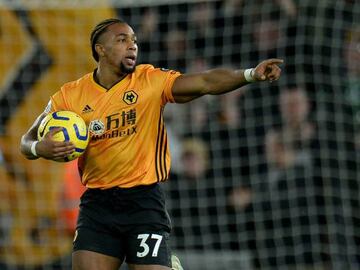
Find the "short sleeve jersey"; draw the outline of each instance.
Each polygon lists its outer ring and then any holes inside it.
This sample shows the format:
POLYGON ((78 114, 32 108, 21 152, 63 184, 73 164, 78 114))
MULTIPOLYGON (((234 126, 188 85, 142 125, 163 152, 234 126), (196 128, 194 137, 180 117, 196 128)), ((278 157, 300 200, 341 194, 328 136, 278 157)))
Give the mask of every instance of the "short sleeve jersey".
POLYGON ((93 73, 87 74, 76 81, 70 82, 62 86, 62 88, 51 97, 50 111, 69 110, 79 114, 89 126, 90 138, 89 144, 85 152, 79 159, 79 167, 83 184, 90 188, 99 188, 104 189, 114 187, 128 188, 140 185, 146 185, 166 180, 169 174, 170 162, 169 144, 163 119, 163 110, 167 102, 175 102, 171 91, 174 81, 181 74, 175 71, 155 68, 151 65, 138 65, 133 73, 129 74, 110 89, 106 89, 94 81, 93 73))

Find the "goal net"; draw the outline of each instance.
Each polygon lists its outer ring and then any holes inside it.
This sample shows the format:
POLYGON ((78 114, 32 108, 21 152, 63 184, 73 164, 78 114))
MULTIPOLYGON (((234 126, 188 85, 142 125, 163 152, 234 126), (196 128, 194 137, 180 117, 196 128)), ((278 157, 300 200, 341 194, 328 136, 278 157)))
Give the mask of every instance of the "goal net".
POLYGON ((139 62, 183 72, 199 72, 216 67, 249 68, 268 58, 284 58, 280 81, 249 84, 236 91, 220 96, 205 96, 186 104, 170 104, 166 106, 165 116, 172 155, 172 169, 169 179, 163 186, 172 223, 171 248, 180 258, 185 269, 322 269, 360 269, 360 217, 359 162, 360 140, 360 3, 355 0, 326 0, 318 1, 274 0, 172 1, 150 0, 132 1, 2 0, 0 4, 0 143, 1 150, 0 185, 0 269, 69 269, 71 249, 78 199, 83 189, 79 187, 73 164, 60 164, 44 160, 28 161, 18 151, 20 137, 46 105, 50 96, 65 82, 74 80, 95 68, 89 44, 90 31, 97 22, 107 17, 121 17, 133 27, 138 37, 139 62))

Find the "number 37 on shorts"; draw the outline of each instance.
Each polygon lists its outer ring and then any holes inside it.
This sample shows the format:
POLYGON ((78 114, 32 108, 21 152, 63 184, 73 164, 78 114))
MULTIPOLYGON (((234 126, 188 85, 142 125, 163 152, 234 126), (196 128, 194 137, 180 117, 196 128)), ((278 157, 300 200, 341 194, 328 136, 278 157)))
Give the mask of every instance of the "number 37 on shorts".
POLYGON ((140 249, 136 254, 139 258, 147 256, 150 252, 152 257, 157 257, 160 246, 163 239, 163 235, 157 234, 140 234, 136 237, 141 241, 139 245, 140 249))

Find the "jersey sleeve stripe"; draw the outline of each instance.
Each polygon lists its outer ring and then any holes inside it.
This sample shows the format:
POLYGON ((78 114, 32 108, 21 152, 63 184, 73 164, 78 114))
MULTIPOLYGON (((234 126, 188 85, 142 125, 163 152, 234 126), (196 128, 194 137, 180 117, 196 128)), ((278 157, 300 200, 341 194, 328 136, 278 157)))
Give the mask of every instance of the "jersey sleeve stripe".
POLYGON ((163 181, 167 180, 168 176, 167 164, 166 164, 167 148, 167 143, 168 143, 166 134, 165 133, 165 138, 164 142, 165 140, 163 155, 164 171, 164 178, 161 180, 163 181))
POLYGON ((160 117, 158 127, 158 132, 156 148, 155 164, 156 168, 156 172, 157 180, 158 182, 166 180, 168 175, 167 170, 166 158, 167 152, 167 140, 166 131, 163 118, 162 116, 164 108, 161 108, 160 117))
POLYGON ((159 160, 160 165, 161 177, 160 181, 163 181, 166 177, 166 172, 164 170, 163 154, 164 152, 164 143, 166 135, 165 132, 165 127, 162 119, 161 124, 161 134, 160 145, 159 160))
POLYGON ((159 157, 158 159, 159 153, 160 136, 161 122, 161 113, 160 115, 158 125, 158 130, 156 146, 155 157, 155 169, 158 183, 160 180, 159 163, 159 157))

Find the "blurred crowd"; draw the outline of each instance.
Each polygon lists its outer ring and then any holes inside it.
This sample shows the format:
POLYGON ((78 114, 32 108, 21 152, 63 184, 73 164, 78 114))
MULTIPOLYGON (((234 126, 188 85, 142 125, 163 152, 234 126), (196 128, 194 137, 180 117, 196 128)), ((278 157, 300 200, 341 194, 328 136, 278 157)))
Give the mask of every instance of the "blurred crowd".
MULTIPOLYGON (((314 269, 360 269, 359 211, 360 207, 359 187, 360 111, 360 5, 357 1, 345 0, 330 1, 266 0, 225 0, 217 1, 115 9, 118 15, 133 25, 138 37, 140 62, 184 72, 196 72, 219 66, 242 68, 252 67, 261 60, 271 57, 284 58, 282 79, 275 83, 251 84, 237 91, 218 97, 208 96, 183 105, 168 104, 165 115, 172 156, 172 169, 169 180, 164 186, 173 227, 172 244, 175 250, 227 251, 248 252, 253 269, 314 269)), ((72 236, 78 199, 83 190, 77 183, 76 166, 69 164, 65 171, 59 199, 60 206, 60 226, 72 236)), ((11 237, 8 232, 13 223, 10 206, 1 209, 0 250, 6 249, 11 237)), ((35 269, 67 269, 65 258, 62 263, 35 269)), ((41 234, 42 225, 49 226, 45 221, 33 230, 35 242, 41 234)), ((3 169, 13 174, 14 168, 3 159, 3 169)), ((0 187, 1 196, 11 196, 8 188, 0 187)))

